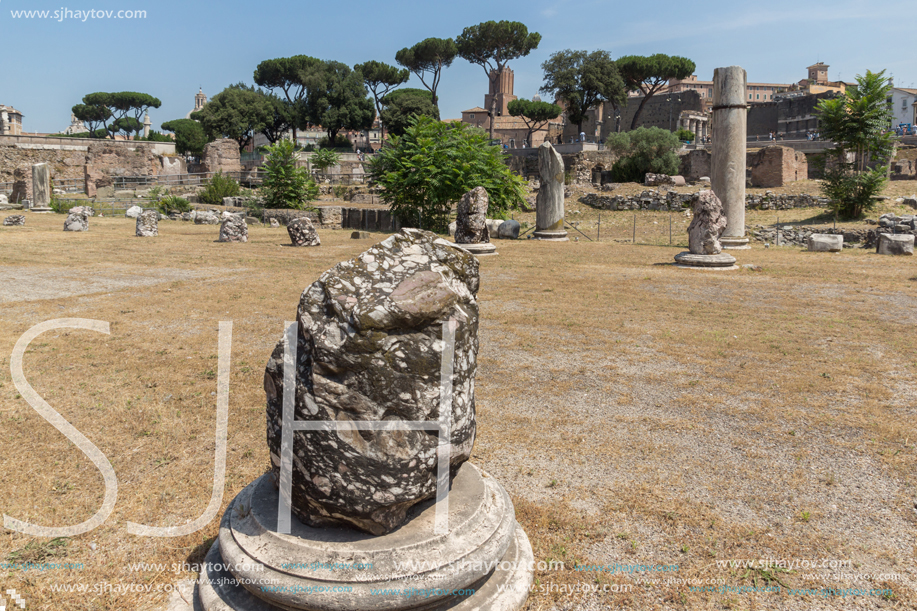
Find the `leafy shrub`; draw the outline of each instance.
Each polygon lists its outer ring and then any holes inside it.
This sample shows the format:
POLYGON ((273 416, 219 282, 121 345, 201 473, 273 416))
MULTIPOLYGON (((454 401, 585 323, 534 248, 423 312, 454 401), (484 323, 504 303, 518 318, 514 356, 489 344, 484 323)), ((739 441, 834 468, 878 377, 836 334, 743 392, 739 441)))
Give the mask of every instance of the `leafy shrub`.
POLYGON ((241 189, 239 183, 230 177, 218 171, 211 179, 207 186, 199 195, 201 202, 211 205, 222 205, 224 197, 234 197, 240 195, 241 189))
POLYGON ((323 148, 311 156, 310 161, 311 166, 322 172, 328 168, 332 167, 339 164, 341 159, 341 155, 333 149, 323 148))
POLYGON ((174 212, 183 213, 191 212, 192 208, 191 205, 187 199, 172 195, 164 196, 156 202, 155 206, 158 211, 163 214, 168 215, 174 212))
POLYGON ((337 149, 346 149, 348 152, 353 150, 353 146, 350 140, 344 136, 340 135, 337 135, 333 144, 330 144, 327 136, 319 139, 318 144, 320 149, 328 148, 337 149))
POLYGON ((305 209, 307 201, 317 199, 319 192, 318 187, 308 174, 305 168, 296 167, 295 145, 291 141, 283 139, 268 148, 270 152, 262 167, 265 175, 261 190, 266 208, 278 209, 282 208, 305 209))
POLYGON ((694 132, 683 128, 679 128, 675 133, 676 137, 681 141, 685 142, 693 142, 696 136, 694 132))
POLYGON ((443 233, 447 232, 452 205, 460 199, 464 193, 478 186, 485 187, 489 196, 488 218, 505 218, 508 211, 517 207, 525 195, 522 178, 512 173, 504 162, 502 150, 489 144, 489 138, 484 131, 462 123, 444 123, 423 115, 412 118, 403 136, 393 136, 370 162, 370 174, 377 185, 382 188, 381 197, 404 224, 443 233))
POLYGON ((666 130, 654 127, 648 128, 640 127, 632 131, 611 133, 606 140, 606 149, 620 156, 611 169, 614 182, 644 182, 646 173, 673 175, 678 174, 680 163, 676 151, 682 146, 676 134, 666 130))

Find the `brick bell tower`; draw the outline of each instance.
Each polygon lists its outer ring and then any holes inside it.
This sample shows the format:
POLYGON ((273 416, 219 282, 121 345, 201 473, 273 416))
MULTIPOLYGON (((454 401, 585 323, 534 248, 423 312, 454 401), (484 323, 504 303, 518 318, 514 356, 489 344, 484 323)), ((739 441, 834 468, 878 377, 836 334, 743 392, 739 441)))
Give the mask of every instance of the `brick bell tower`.
MULTIPOLYGON (((509 102, 517 99, 517 96, 513 95, 514 79, 514 75, 513 70, 507 67, 499 74, 495 80, 489 78, 489 92, 485 97, 484 108, 488 111, 490 111, 492 99, 496 96, 496 111, 499 116, 510 116, 507 107, 509 102)), ((490 74, 493 77, 495 71, 490 74)))

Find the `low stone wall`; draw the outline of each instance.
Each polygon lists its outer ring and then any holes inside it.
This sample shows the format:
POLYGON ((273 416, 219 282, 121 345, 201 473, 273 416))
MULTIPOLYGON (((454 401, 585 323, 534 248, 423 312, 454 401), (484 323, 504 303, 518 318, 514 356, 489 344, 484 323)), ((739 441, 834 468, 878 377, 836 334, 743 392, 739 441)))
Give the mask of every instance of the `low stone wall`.
POLYGON ((777 244, 778 231, 780 238, 780 245, 787 245, 807 247, 809 237, 814 234, 844 235, 844 248, 865 247, 874 247, 877 231, 870 229, 859 229, 855 230, 802 226, 782 226, 778 227, 757 225, 748 231, 749 236, 760 242, 771 244, 777 244))
POLYGON ((401 224, 399 220, 393 216, 389 210, 385 209, 341 208, 342 228, 376 232, 391 233, 398 232, 401 228, 401 224))
MULTIPOLYGON (((671 191, 663 192, 652 190, 633 196, 588 194, 579 198, 579 202, 594 208, 606 210, 654 210, 658 211, 679 210, 689 207, 693 194, 671 191)), ((795 208, 818 207, 825 207, 829 204, 827 199, 804 194, 797 195, 775 194, 769 192, 763 195, 748 194, 746 198, 746 208, 751 209, 774 210, 783 210, 795 208)))
POLYGON ((262 219, 264 223, 269 223, 272 218, 285 227, 291 221, 296 218, 309 218, 315 226, 325 229, 340 229, 342 226, 342 208, 333 206, 331 207, 322 207, 312 210, 270 209, 266 209, 262 211, 262 219))

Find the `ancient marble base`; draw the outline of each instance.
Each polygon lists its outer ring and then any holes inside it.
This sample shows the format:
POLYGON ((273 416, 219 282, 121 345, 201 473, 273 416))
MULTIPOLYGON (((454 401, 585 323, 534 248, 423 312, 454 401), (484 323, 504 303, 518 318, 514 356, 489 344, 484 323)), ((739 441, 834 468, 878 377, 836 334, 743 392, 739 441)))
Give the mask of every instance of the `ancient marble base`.
POLYGON ((685 251, 675 256, 676 266, 684 268, 715 270, 733 270, 739 268, 735 265, 736 259, 727 253, 722 253, 715 255, 698 255, 685 251))
POLYGON ((29 209, 30 212, 35 213, 43 214, 52 213, 54 212, 54 210, 48 207, 34 207, 29 209))
POLYGON ((743 237, 732 237, 720 236, 719 240, 721 245, 724 250, 744 250, 751 249, 749 242, 749 238, 743 237))
POLYGON ((413 507, 405 524, 387 535, 375 536, 344 528, 310 528, 292 516, 291 534, 277 533, 278 492, 268 473, 245 488, 229 506, 221 522, 219 538, 206 557, 198 588, 198 597, 203 611, 356 611, 387 610, 516 611, 524 605, 533 579, 533 553, 527 537, 515 520, 513 507, 507 493, 494 479, 481 473, 473 464, 465 463, 454 477, 449 497, 449 533, 434 535, 435 505, 432 500, 413 507), (462 596, 450 593, 456 590, 466 590, 462 596))
POLYGON ((496 246, 492 243, 478 243, 468 244, 450 243, 469 252, 477 256, 492 255, 497 255, 496 246))
POLYGON ((537 230, 533 232, 533 239, 548 241, 569 241, 567 232, 564 230, 537 230))

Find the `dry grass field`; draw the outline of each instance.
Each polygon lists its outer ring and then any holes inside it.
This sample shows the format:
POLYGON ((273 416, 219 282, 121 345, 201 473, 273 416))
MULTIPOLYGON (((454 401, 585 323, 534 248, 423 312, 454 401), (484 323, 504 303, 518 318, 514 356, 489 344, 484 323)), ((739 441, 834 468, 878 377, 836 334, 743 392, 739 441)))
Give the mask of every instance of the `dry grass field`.
MULTIPOLYGON (((563 561, 565 570, 539 571, 529 611, 587 609, 678 610, 917 609, 917 343, 917 261, 852 249, 839 254, 812 254, 788 247, 736 252, 737 262, 761 267, 716 273, 671 267, 688 219, 677 219, 675 246, 595 242, 497 241, 499 255, 481 259, 481 343, 477 380, 478 438, 472 459, 506 486, 539 560, 563 561), (727 562, 760 559, 778 561, 778 567, 736 568, 727 562), (677 571, 626 573, 631 565, 677 565, 677 571), (619 565, 617 572, 577 571, 576 565, 619 565), (798 589, 836 588, 836 593, 799 593, 798 589), (865 595, 838 592, 861 587, 865 595)), ((218 324, 233 322, 227 476, 223 505, 268 468, 262 383, 263 367, 303 289, 331 266, 366 249, 372 242, 351 240, 349 231, 323 231, 321 248, 290 249, 285 229, 251 228, 249 244, 216 244, 218 227, 163 221, 158 239, 135 239, 132 219, 93 218, 88 233, 62 233, 63 216, 28 215, 25 228, 0 227, 0 352, 6 362, 20 336, 39 322, 60 318, 86 318, 110 322, 110 335, 80 330, 51 331, 36 338, 24 358, 28 383, 109 458, 119 481, 116 509, 103 527, 56 542, 0 529, 0 588, 16 588, 34 610, 161 610, 168 600, 163 588, 196 575, 170 565, 199 562, 217 533, 218 519, 196 534, 172 539, 130 536, 127 521, 162 527, 183 524, 200 516, 209 501, 213 476, 218 324), (4 568, 2 563, 30 562, 77 565, 44 571, 4 568), (133 563, 164 564, 162 570, 132 570, 133 563)), ((19 397, 7 366, 0 368, 0 513, 50 527, 76 524, 96 513, 104 494, 103 477, 90 461, 19 397)), ((605 213, 602 224, 629 226, 634 213, 605 213)), ((665 213, 637 213, 642 226, 667 222, 665 213)), ((793 211, 796 221, 813 216, 813 211, 793 211)))

